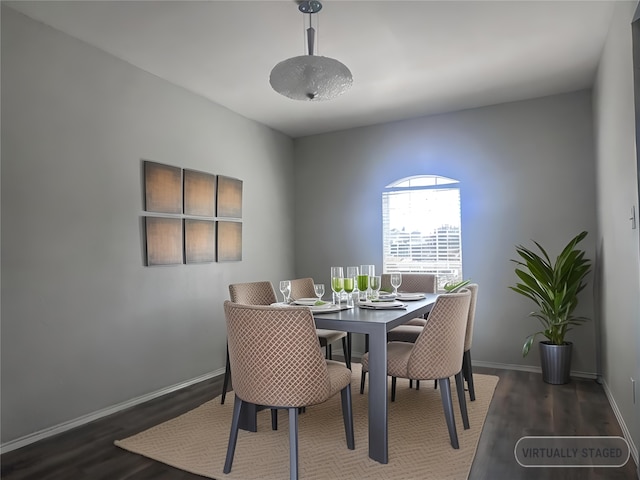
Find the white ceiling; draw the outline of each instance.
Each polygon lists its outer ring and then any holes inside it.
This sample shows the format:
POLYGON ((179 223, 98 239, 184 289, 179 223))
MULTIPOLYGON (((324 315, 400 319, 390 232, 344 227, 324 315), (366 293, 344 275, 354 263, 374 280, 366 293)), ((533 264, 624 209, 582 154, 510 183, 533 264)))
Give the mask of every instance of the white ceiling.
POLYGON ((203 96, 234 111, 294 137, 577 90, 591 87, 613 9, 612 0, 606 1, 409 1, 325 0, 319 16, 319 54, 339 59, 351 69, 355 81, 351 90, 336 99, 324 102, 293 101, 274 92, 268 82, 272 66, 284 59, 304 54, 303 17, 294 0, 233 1, 29 1, 7 2, 12 8, 106 51, 138 67, 203 96))

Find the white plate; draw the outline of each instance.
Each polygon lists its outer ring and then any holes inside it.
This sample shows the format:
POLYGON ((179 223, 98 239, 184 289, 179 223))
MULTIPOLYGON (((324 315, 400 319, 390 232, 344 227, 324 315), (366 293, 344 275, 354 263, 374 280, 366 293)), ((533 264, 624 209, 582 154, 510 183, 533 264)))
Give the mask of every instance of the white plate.
POLYGON ((327 303, 327 304, 320 306, 311 306, 309 307, 312 312, 317 314, 322 313, 326 313, 335 312, 347 309, 347 307, 345 306, 339 306, 335 304, 333 304, 327 303))
POLYGON ((362 301, 358 303, 361 308, 376 309, 399 309, 406 308, 406 305, 401 302, 395 300, 391 302, 385 301, 380 301, 376 302, 372 301, 362 301))
POLYGON ((280 302, 276 303, 273 303, 269 306, 280 307, 294 307, 305 306, 309 308, 313 313, 324 313, 335 312, 347 309, 348 307, 344 306, 340 306, 330 303, 326 302, 322 305, 302 305, 291 303, 293 304, 287 304, 280 302))
POLYGON ((407 301, 411 301, 418 300, 426 298, 426 295, 423 293, 419 293, 399 292, 397 298, 399 300, 407 301))
MULTIPOLYGON (((318 303, 318 298, 301 298, 292 302, 293 304, 298 305, 310 306, 314 306, 317 301, 318 303)), ((331 304, 327 303, 325 303, 329 305, 331 304)))

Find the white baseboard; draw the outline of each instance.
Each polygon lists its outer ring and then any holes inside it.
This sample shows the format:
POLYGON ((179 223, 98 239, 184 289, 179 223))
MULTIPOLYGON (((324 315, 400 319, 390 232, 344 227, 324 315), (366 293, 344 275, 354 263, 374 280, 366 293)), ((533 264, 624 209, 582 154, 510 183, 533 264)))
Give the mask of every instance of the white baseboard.
MULTIPOLYGON (((509 364, 480 361, 473 359, 472 362, 473 366, 510 370, 525 371, 535 373, 541 373, 541 368, 538 366, 528 366, 516 364, 509 364)), ((569 375, 580 378, 593 379, 597 379, 598 377, 597 373, 578 371, 572 370, 569 375)), ((363 352, 352 351, 352 360, 359 360, 363 354, 363 352)), ((336 349, 334 353, 342 355, 342 350, 336 349)))
MULTIPOLYGON (((472 364, 475 366, 500 369, 511 370, 525 371, 535 373, 541 373, 541 368, 538 366, 529 366, 514 364, 509 364, 497 363, 482 361, 472 360, 472 364)), ((572 370, 569 375, 580 378, 594 379, 594 380, 598 377, 596 373, 578 371, 572 370)))
POLYGON ((0 455, 22 447, 53 436, 86 424, 93 421, 162 396, 175 391, 209 379, 219 375, 224 374, 225 368, 217 370, 200 376, 144 395, 106 408, 48 428, 27 435, 0 445, 0 455))
MULTIPOLYGON (((624 438, 626 439, 629 444, 631 455, 639 471, 640 469, 638 446, 634 442, 629 430, 610 390, 606 381, 603 378, 602 384, 606 395, 618 422, 622 430, 624 438)), ((640 472, 638 476, 640 479, 640 472)))

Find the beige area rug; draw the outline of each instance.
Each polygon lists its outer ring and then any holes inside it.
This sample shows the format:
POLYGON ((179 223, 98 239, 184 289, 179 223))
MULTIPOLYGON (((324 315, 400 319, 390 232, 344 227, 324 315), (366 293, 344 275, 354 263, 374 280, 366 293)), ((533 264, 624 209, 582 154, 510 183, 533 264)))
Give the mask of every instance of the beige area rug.
MULTIPOLYGON (((489 406, 499 377, 475 374, 476 402, 467 402, 471 428, 463 430, 455 392, 453 397, 460 447, 457 451, 451 447, 442 408, 440 390, 434 390, 432 382, 422 382, 420 390, 409 389, 407 380, 398 379, 396 402, 389 402, 389 463, 384 465, 368 458, 367 390, 364 395, 359 395, 360 364, 353 364, 352 391, 354 418, 355 450, 347 450, 338 394, 324 404, 309 407, 299 418, 299 474, 302 479, 457 479, 467 479, 489 406)), ((272 431, 269 410, 258 413, 258 432, 240 431, 232 469, 229 475, 223 473, 234 400, 232 391, 221 406, 219 397, 187 413, 126 439, 114 442, 117 446, 186 471, 214 479, 277 480, 289 478, 289 445, 287 412, 280 409, 278 431, 272 431)))

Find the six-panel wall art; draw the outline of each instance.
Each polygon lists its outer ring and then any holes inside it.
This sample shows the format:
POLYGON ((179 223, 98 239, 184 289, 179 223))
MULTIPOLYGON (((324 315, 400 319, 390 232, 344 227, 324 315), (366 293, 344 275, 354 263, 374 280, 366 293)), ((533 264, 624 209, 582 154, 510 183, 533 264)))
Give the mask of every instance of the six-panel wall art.
POLYGON ((235 261, 242 261, 242 181, 234 178, 172 166, 150 161, 143 161, 144 177, 145 211, 156 215, 148 215, 144 217, 144 223, 146 242, 146 264, 150 266, 235 261))

